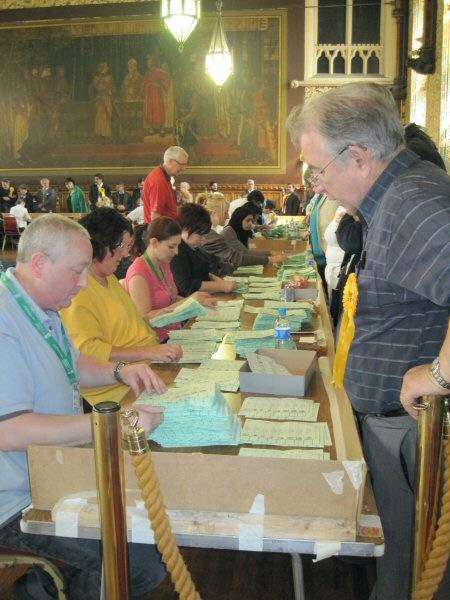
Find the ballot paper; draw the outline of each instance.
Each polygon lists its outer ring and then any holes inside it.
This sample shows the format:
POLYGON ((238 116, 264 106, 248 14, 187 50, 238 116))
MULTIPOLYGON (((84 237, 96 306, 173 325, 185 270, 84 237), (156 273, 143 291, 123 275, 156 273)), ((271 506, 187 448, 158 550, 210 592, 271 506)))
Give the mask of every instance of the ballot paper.
MULTIPOLYGON (((274 316, 278 316, 279 314, 278 309, 273 308, 269 308, 258 306, 258 307, 247 304, 245 304, 243 310, 248 313, 255 314, 262 314, 274 316)), ((289 317, 293 315, 297 317, 302 318, 302 320, 309 321, 311 318, 313 311, 310 304, 308 309, 300 308, 289 308, 287 312, 287 316, 289 317)))
POLYGON ((246 358, 249 353, 254 352, 259 348, 275 348, 274 329, 265 331, 241 331, 229 333, 224 339, 224 343, 234 343, 236 352, 240 356, 246 358))
POLYGON ((235 321, 223 321, 225 322, 217 321, 196 321, 192 324, 191 329, 193 330, 206 329, 210 329, 214 328, 219 329, 225 329, 230 330, 235 329, 239 329, 240 325, 240 321, 239 320, 235 321))
POLYGON ((184 321, 207 314, 207 309, 202 306, 198 301, 191 297, 184 301, 173 310, 171 312, 162 314, 149 320, 150 325, 153 327, 164 327, 170 324, 184 321))
POLYGON ((235 306, 233 307, 223 307, 211 308, 207 309, 206 313, 196 319, 199 322, 216 322, 239 321, 240 315, 240 307, 235 306))
POLYGON ((240 384, 238 371, 221 371, 209 368, 204 368, 200 367, 196 369, 181 368, 176 377, 174 383, 177 387, 181 387, 187 384, 200 381, 204 384, 208 382, 217 384, 221 391, 235 392, 238 391, 240 384))
POLYGON ((316 422, 320 405, 312 400, 300 398, 277 397, 257 396, 252 396, 245 398, 238 415, 248 418, 283 421, 301 421, 316 422))
POLYGON ((235 286, 233 289, 233 293, 237 294, 241 294, 247 291, 248 287, 247 278, 245 277, 237 278, 228 276, 223 279, 227 281, 231 281, 235 282, 235 286))
POLYGON ((255 292, 249 291, 243 294, 243 298, 247 300, 280 300, 280 290, 278 289, 269 288, 261 292, 255 292))
POLYGON ((252 275, 248 277, 248 281, 250 285, 255 284, 259 285, 276 286, 276 288, 279 284, 278 278, 274 277, 270 277, 254 276, 252 275))
POLYGON ((240 436, 240 423, 238 418, 232 411, 222 394, 214 384, 209 382, 203 383, 188 383, 180 388, 169 388, 166 393, 161 395, 144 393, 138 399, 136 403, 164 407, 164 422, 151 432, 150 438, 164 447, 193 447, 223 445, 238 445, 240 436))
MULTIPOLYGON (((256 318, 253 323, 253 330, 266 330, 270 328, 274 328, 275 322, 279 314, 274 315, 266 314, 268 313, 261 312, 256 318)), ((290 325, 291 332, 298 332, 302 330, 302 325, 306 320, 303 315, 294 314, 290 312, 286 315, 290 325)))
MULTIPOLYGON (((177 362, 181 364, 186 363, 200 363, 211 358, 211 356, 218 350, 218 343, 214 341, 209 341, 177 339, 170 341, 181 346, 183 353, 182 357, 177 362)), ((158 363, 166 362, 157 360, 151 362, 158 363)))
POLYGON ((242 360, 224 360, 208 359, 210 360, 203 361, 201 365, 201 369, 209 369, 217 371, 239 371, 244 365, 246 361, 242 360))
POLYGON ((262 290, 271 289, 269 290, 274 291, 277 289, 281 289, 282 283, 279 281, 269 282, 265 282, 253 281, 248 284, 249 286, 249 292, 256 292, 262 290))
POLYGON ((246 293, 255 294, 263 294, 266 292, 273 294, 277 293, 277 297, 280 298, 281 292, 281 281, 279 287, 271 286, 249 286, 249 287, 246 293))
POLYGON ((218 307, 238 307, 241 309, 244 303, 244 299, 235 299, 233 300, 226 300, 218 301, 217 304, 218 307))
POLYGON ((289 310, 292 309, 302 309, 311 311, 313 310, 313 306, 311 302, 304 301, 292 302, 286 302, 279 300, 276 301, 272 300, 266 300, 264 303, 264 308, 273 308, 271 309, 285 308, 289 310))
POLYGON ((283 365, 278 364, 274 359, 268 356, 258 354, 254 352, 248 352, 246 357, 251 371, 255 373, 264 374, 291 375, 287 368, 283 365))
POLYGON ((241 266, 237 268, 234 272, 235 275, 262 275, 264 269, 264 265, 255 265, 251 266, 241 266))
POLYGON ((276 458, 299 459, 328 460, 330 459, 330 454, 320 449, 298 449, 278 450, 262 448, 250 448, 244 447, 240 449, 239 454, 240 456, 261 457, 276 458))
POLYGON ((323 422, 315 423, 307 423, 295 421, 280 422, 251 419, 246 419, 242 430, 241 443, 243 444, 297 447, 316 448, 322 448, 325 446, 331 446, 331 438, 327 423, 323 422))
POLYGON ((197 330, 187 329, 173 330, 169 331, 169 335, 171 342, 176 343, 180 343, 184 340, 189 341, 214 341, 221 342, 224 336, 224 331, 213 329, 205 329, 197 330))

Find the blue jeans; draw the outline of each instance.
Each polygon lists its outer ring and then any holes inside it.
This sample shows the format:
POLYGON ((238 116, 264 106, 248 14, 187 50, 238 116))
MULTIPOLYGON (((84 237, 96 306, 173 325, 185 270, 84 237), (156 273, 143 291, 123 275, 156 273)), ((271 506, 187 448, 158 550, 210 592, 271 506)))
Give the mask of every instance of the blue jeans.
MULTIPOLYGON (((56 560, 63 563, 61 569, 65 577, 69 600, 99 600, 100 596, 102 562, 101 557, 101 546, 99 541, 95 540, 28 534, 22 533, 19 526, 20 516, 0 528, 0 547, 7 549, 33 553, 52 560, 56 560)), ((164 580, 166 572, 159 553, 154 545, 137 544, 129 543, 130 576, 131 598, 135 600, 141 600, 164 580)))

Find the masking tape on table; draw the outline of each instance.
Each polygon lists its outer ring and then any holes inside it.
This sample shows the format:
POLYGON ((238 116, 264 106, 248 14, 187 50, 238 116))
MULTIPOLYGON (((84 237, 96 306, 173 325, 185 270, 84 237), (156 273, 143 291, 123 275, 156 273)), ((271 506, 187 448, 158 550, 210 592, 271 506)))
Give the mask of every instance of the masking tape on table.
POLYGON ((355 490, 359 490, 362 482, 362 468, 361 461, 342 461, 342 463, 348 476, 349 476, 351 482, 355 490))
POLYGON ((262 551, 263 549, 264 526, 265 504, 265 499, 263 494, 257 494, 250 509, 251 521, 250 523, 241 523, 239 526, 239 533, 238 544, 239 550, 258 551, 262 551))
POLYGON ((344 490, 344 479, 345 471, 334 471, 332 472, 323 472, 322 475, 328 484, 333 493, 337 495, 342 495, 344 490))
POLYGON ((131 537, 130 541, 134 543, 139 543, 154 544, 154 534, 149 521, 146 510, 139 507, 127 507, 127 515, 131 522, 131 537))
POLYGON ((317 557, 312 562, 316 562, 330 557, 336 555, 340 552, 341 548, 341 542, 324 541, 319 542, 314 542, 314 553, 317 557))
POLYGON ((60 507, 54 512, 53 516, 55 523, 55 532, 56 536, 67 537, 78 537, 78 525, 80 512, 85 508, 88 503, 87 498, 67 498, 62 502, 60 507))

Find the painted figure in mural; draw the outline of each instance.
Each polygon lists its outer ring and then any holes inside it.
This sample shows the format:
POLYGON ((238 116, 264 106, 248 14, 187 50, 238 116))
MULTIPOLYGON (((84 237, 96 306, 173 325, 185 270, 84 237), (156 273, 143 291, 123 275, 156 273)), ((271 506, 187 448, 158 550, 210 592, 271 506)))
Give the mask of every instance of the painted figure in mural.
POLYGON ((31 105, 30 100, 30 85, 31 71, 25 68, 21 78, 16 79, 12 92, 13 134, 13 150, 14 158, 19 158, 21 149, 25 141, 28 137, 29 131, 29 125, 31 105))
POLYGON ((147 64, 148 70, 144 78, 143 85, 144 109, 144 128, 152 133, 164 133, 165 129, 167 105, 166 104, 166 95, 172 85, 172 81, 169 73, 159 67, 155 56, 151 55, 147 57, 147 64))
POLYGON ((109 66, 105 61, 98 63, 97 72, 93 78, 90 89, 91 95, 95 100, 95 115, 94 132, 95 136, 109 141, 112 137, 112 125, 113 97, 115 90, 113 77, 109 71, 109 66))
POLYGON ((269 107, 266 100, 266 92, 264 83, 256 78, 253 79, 253 92, 252 96, 253 104, 253 114, 257 125, 256 135, 259 161, 267 162, 268 159, 273 164, 276 160, 276 145, 273 125, 271 122, 269 107))
POLYGON ((239 113, 239 122, 237 140, 237 145, 240 149, 241 159, 248 162, 255 162, 257 151, 257 140, 255 116, 254 112, 253 97, 254 89, 251 82, 249 71, 244 71, 239 85, 236 92, 236 101, 239 113))
POLYGON ((53 112, 51 116, 52 120, 52 127, 51 125, 52 136, 56 139, 61 139, 64 135, 62 124, 62 116, 65 109, 66 105, 70 98, 70 86, 66 78, 65 70, 64 66, 61 65, 56 68, 56 72, 54 82, 54 91, 55 103, 53 112))
POLYGON ((142 97, 142 93, 143 77, 138 69, 138 64, 136 58, 130 58, 127 63, 128 72, 124 79, 122 84, 121 97, 123 102, 130 102, 140 100, 142 97))
POLYGON ((169 77, 169 84, 167 88, 163 90, 164 106, 165 117, 164 124, 164 131, 167 133, 173 131, 175 118, 175 101, 174 86, 173 81, 171 77, 168 63, 164 62, 161 66, 161 70, 167 73, 169 77))

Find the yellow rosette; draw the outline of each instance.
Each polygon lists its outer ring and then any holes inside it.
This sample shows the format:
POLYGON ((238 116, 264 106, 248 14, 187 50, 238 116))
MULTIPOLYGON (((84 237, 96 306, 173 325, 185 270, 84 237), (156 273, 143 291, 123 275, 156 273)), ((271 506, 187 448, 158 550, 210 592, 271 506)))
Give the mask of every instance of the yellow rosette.
POLYGON ((349 349, 355 334, 355 325, 354 318, 356 313, 358 300, 358 281, 355 273, 351 273, 348 278, 343 293, 343 314, 337 347, 333 367, 333 383, 338 388, 342 388, 346 367, 349 349))

